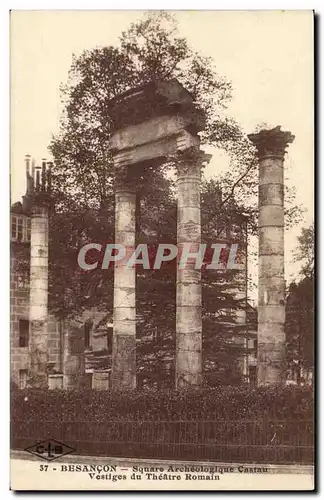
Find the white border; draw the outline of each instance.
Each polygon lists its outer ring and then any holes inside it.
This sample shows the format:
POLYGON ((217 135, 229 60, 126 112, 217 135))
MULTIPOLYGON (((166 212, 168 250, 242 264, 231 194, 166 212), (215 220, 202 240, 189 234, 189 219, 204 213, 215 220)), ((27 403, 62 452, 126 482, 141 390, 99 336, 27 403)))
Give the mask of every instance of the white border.
MULTIPOLYGON (((278 10, 307 10, 314 9, 318 16, 323 12, 323 2, 319 0, 311 2, 304 0, 291 0, 247 1, 243 2, 238 0, 216 1, 201 0, 197 1, 165 0, 161 1, 143 0, 136 3, 124 0, 109 2, 102 0, 87 1, 83 0, 50 0, 46 2, 46 9, 44 9, 44 0, 37 0, 25 1, 21 0, 11 1, 4 0, 0 5, 0 44, 1 76, 0 109, 1 136, 0 149, 1 154, 0 181, 0 212, 2 216, 2 237, 1 254, 2 270, 1 274, 2 352, 2 358, 0 363, 2 387, 0 404, 1 403, 2 426, 0 454, 1 459, 0 472, 0 478, 1 498, 7 498, 10 494, 9 489, 9 430, 8 426, 9 416, 9 337, 8 333, 9 315, 9 237, 9 197, 9 53, 9 10, 60 10, 161 10, 278 10)), ((318 200, 322 198, 320 194, 323 188, 322 181, 323 175, 319 175, 323 168, 320 152, 320 144, 317 144, 318 151, 317 156, 317 181, 320 185, 318 200)), ((322 59, 323 51, 321 38, 318 32, 318 59, 319 69, 318 92, 320 88, 319 81, 323 83, 322 72, 322 59)), ((320 143, 322 106, 317 95, 318 130, 317 135, 320 143)), ((321 230, 320 215, 323 215, 323 207, 319 200, 319 210, 317 216, 317 231, 321 230)), ((317 353, 318 362, 324 358, 322 347, 318 339, 317 347, 322 349, 317 353)), ((316 310, 324 310, 324 301, 322 293, 316 310)), ((324 331, 321 319, 319 318, 318 333, 322 335, 324 331)), ((319 246, 323 248, 322 241, 324 237, 322 231, 318 236, 319 246)), ((323 372, 316 382, 321 386, 323 372)), ((68 494, 58 493, 62 499, 68 494)), ((322 470, 318 470, 318 477, 322 476, 322 470)), ((322 442, 318 444, 318 449, 322 449, 322 442)), ((169 493, 169 498, 174 495, 169 493)), ((317 254, 320 259, 320 251, 317 254)), ((319 289, 321 284, 319 279, 319 289)))

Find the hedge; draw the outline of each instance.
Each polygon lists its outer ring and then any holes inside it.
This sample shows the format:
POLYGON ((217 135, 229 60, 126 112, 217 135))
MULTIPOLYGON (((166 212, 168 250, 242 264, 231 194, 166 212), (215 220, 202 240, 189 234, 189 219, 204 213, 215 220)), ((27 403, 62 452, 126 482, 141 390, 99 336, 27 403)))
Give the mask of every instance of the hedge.
POLYGON ((15 391, 12 395, 11 415, 13 420, 43 419, 48 420, 86 420, 105 421, 114 419, 129 420, 192 420, 206 420, 210 419, 219 420, 256 419, 264 417, 279 419, 300 420, 313 418, 313 391, 309 388, 291 387, 267 387, 251 389, 247 386, 240 387, 224 387, 208 389, 201 391, 143 391, 119 392, 87 390, 64 391, 60 390, 48 391, 36 389, 30 389, 15 391))
POLYGON ((11 405, 12 433, 12 448, 21 449, 47 438, 62 441, 75 449, 78 454, 151 458, 205 459, 209 460, 286 463, 296 462, 311 463, 313 454, 313 393, 310 388, 288 387, 268 387, 253 389, 247 386, 206 389, 199 391, 144 391, 120 392, 85 390, 81 391, 49 391, 28 389, 12 392, 11 405))

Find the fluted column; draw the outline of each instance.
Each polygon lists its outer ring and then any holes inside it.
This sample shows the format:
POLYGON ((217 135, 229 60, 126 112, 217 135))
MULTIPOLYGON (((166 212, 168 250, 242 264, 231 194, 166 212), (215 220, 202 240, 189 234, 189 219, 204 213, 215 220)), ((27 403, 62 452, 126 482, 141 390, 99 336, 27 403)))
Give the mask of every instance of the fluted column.
POLYGON ((136 190, 135 181, 130 174, 129 167, 121 167, 116 175, 115 206, 115 244, 122 244, 125 248, 125 258, 115 262, 114 275, 114 308, 113 331, 112 376, 112 385, 114 389, 134 389, 136 385, 136 314, 135 303, 136 271, 135 266, 127 266, 127 261, 135 248, 136 210, 136 190))
POLYGON ((284 330, 285 316, 285 287, 284 264, 284 158, 286 146, 295 139, 290 132, 282 132, 279 126, 271 130, 263 130, 257 134, 249 135, 250 140, 254 143, 257 149, 259 162, 259 270, 258 293, 258 384, 263 385, 284 383, 286 378, 285 359, 285 334, 284 330))
POLYGON ((201 272, 200 265, 196 270, 196 263, 194 258, 188 259, 186 263, 181 265, 181 258, 186 248, 192 253, 199 252, 201 240, 200 188, 201 174, 201 169, 204 153, 194 148, 178 156, 177 167, 177 186, 178 192, 177 225, 178 260, 177 271, 176 308, 176 387, 191 386, 200 386, 202 382, 202 309, 201 286, 201 272))

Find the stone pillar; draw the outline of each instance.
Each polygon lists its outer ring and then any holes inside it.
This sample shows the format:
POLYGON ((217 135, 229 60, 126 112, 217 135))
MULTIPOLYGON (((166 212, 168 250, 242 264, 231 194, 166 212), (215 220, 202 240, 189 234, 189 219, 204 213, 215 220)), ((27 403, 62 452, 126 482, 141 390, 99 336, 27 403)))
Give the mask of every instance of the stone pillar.
POLYGON ((30 259, 30 357, 31 385, 35 387, 47 387, 48 383, 47 378, 47 365, 48 361, 47 338, 48 300, 48 207, 44 204, 40 204, 38 199, 32 207, 31 232, 30 259))
POLYGON ((185 247, 190 248, 190 253, 199 252, 201 240, 200 191, 201 170, 203 153, 196 149, 181 154, 177 162, 177 182, 178 196, 177 219, 177 235, 178 255, 176 301, 176 387, 195 386, 200 386, 202 382, 202 309, 201 286, 201 268, 196 269, 195 259, 189 259, 184 267, 180 267, 180 258, 185 247))
POLYGON ((136 271, 135 266, 130 267, 125 264, 134 251, 135 247, 136 209, 136 190, 135 181, 130 172, 131 167, 120 167, 116 174, 115 203, 115 244, 122 244, 126 249, 125 259, 115 262, 114 275, 114 307, 113 330, 112 369, 112 388, 117 389, 134 389, 136 385, 136 318, 135 299, 136 271))
POLYGON ((282 132, 279 126, 271 130, 263 130, 256 134, 249 135, 249 139, 253 142, 257 149, 259 164, 259 261, 258 302, 258 385, 264 385, 285 383, 286 376, 285 363, 285 334, 284 330, 285 316, 285 289, 284 266, 284 161, 285 148, 295 139, 290 132, 282 132))
POLYGON ((48 375, 47 371, 48 357, 48 238, 49 210, 51 203, 51 163, 47 164, 43 159, 41 167, 35 167, 35 162, 33 159, 31 174, 29 171, 29 160, 26 165, 27 169, 28 189, 27 188, 26 199, 27 205, 31 207, 31 231, 30 254, 30 287, 29 308, 30 330, 29 350, 30 354, 30 374, 28 384, 34 387, 48 387, 48 375))
POLYGON ((63 328, 63 374, 63 386, 64 390, 76 389, 77 385, 77 376, 79 369, 78 363, 78 359, 73 355, 73 326, 72 321, 65 320, 63 328))

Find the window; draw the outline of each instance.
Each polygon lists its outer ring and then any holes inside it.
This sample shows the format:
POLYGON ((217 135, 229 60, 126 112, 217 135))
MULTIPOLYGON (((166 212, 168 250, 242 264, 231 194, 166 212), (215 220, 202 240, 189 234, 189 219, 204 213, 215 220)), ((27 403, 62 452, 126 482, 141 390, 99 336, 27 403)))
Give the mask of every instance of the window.
POLYGON ((17 220, 17 237, 18 241, 22 241, 23 239, 23 219, 20 217, 18 217, 17 220))
POLYGON ((85 322, 84 329, 84 343, 85 347, 90 347, 91 334, 92 326, 93 324, 91 320, 89 320, 85 322))
POLYGON ((29 218, 24 218, 24 231, 25 241, 27 241, 29 242, 31 238, 31 219, 29 218))
POLYGON ((16 240, 17 238, 17 218, 16 216, 12 216, 11 219, 11 238, 12 240, 16 240))
POLYGON ((13 215, 11 217, 11 239, 14 241, 19 241, 28 242, 30 241, 31 227, 31 220, 29 217, 13 215))
POLYGON ((19 371, 19 389, 25 389, 27 385, 27 371, 26 369, 22 369, 20 370, 19 371))
POLYGON ((19 322, 19 347, 28 347, 29 339, 29 321, 25 319, 20 319, 19 322))

